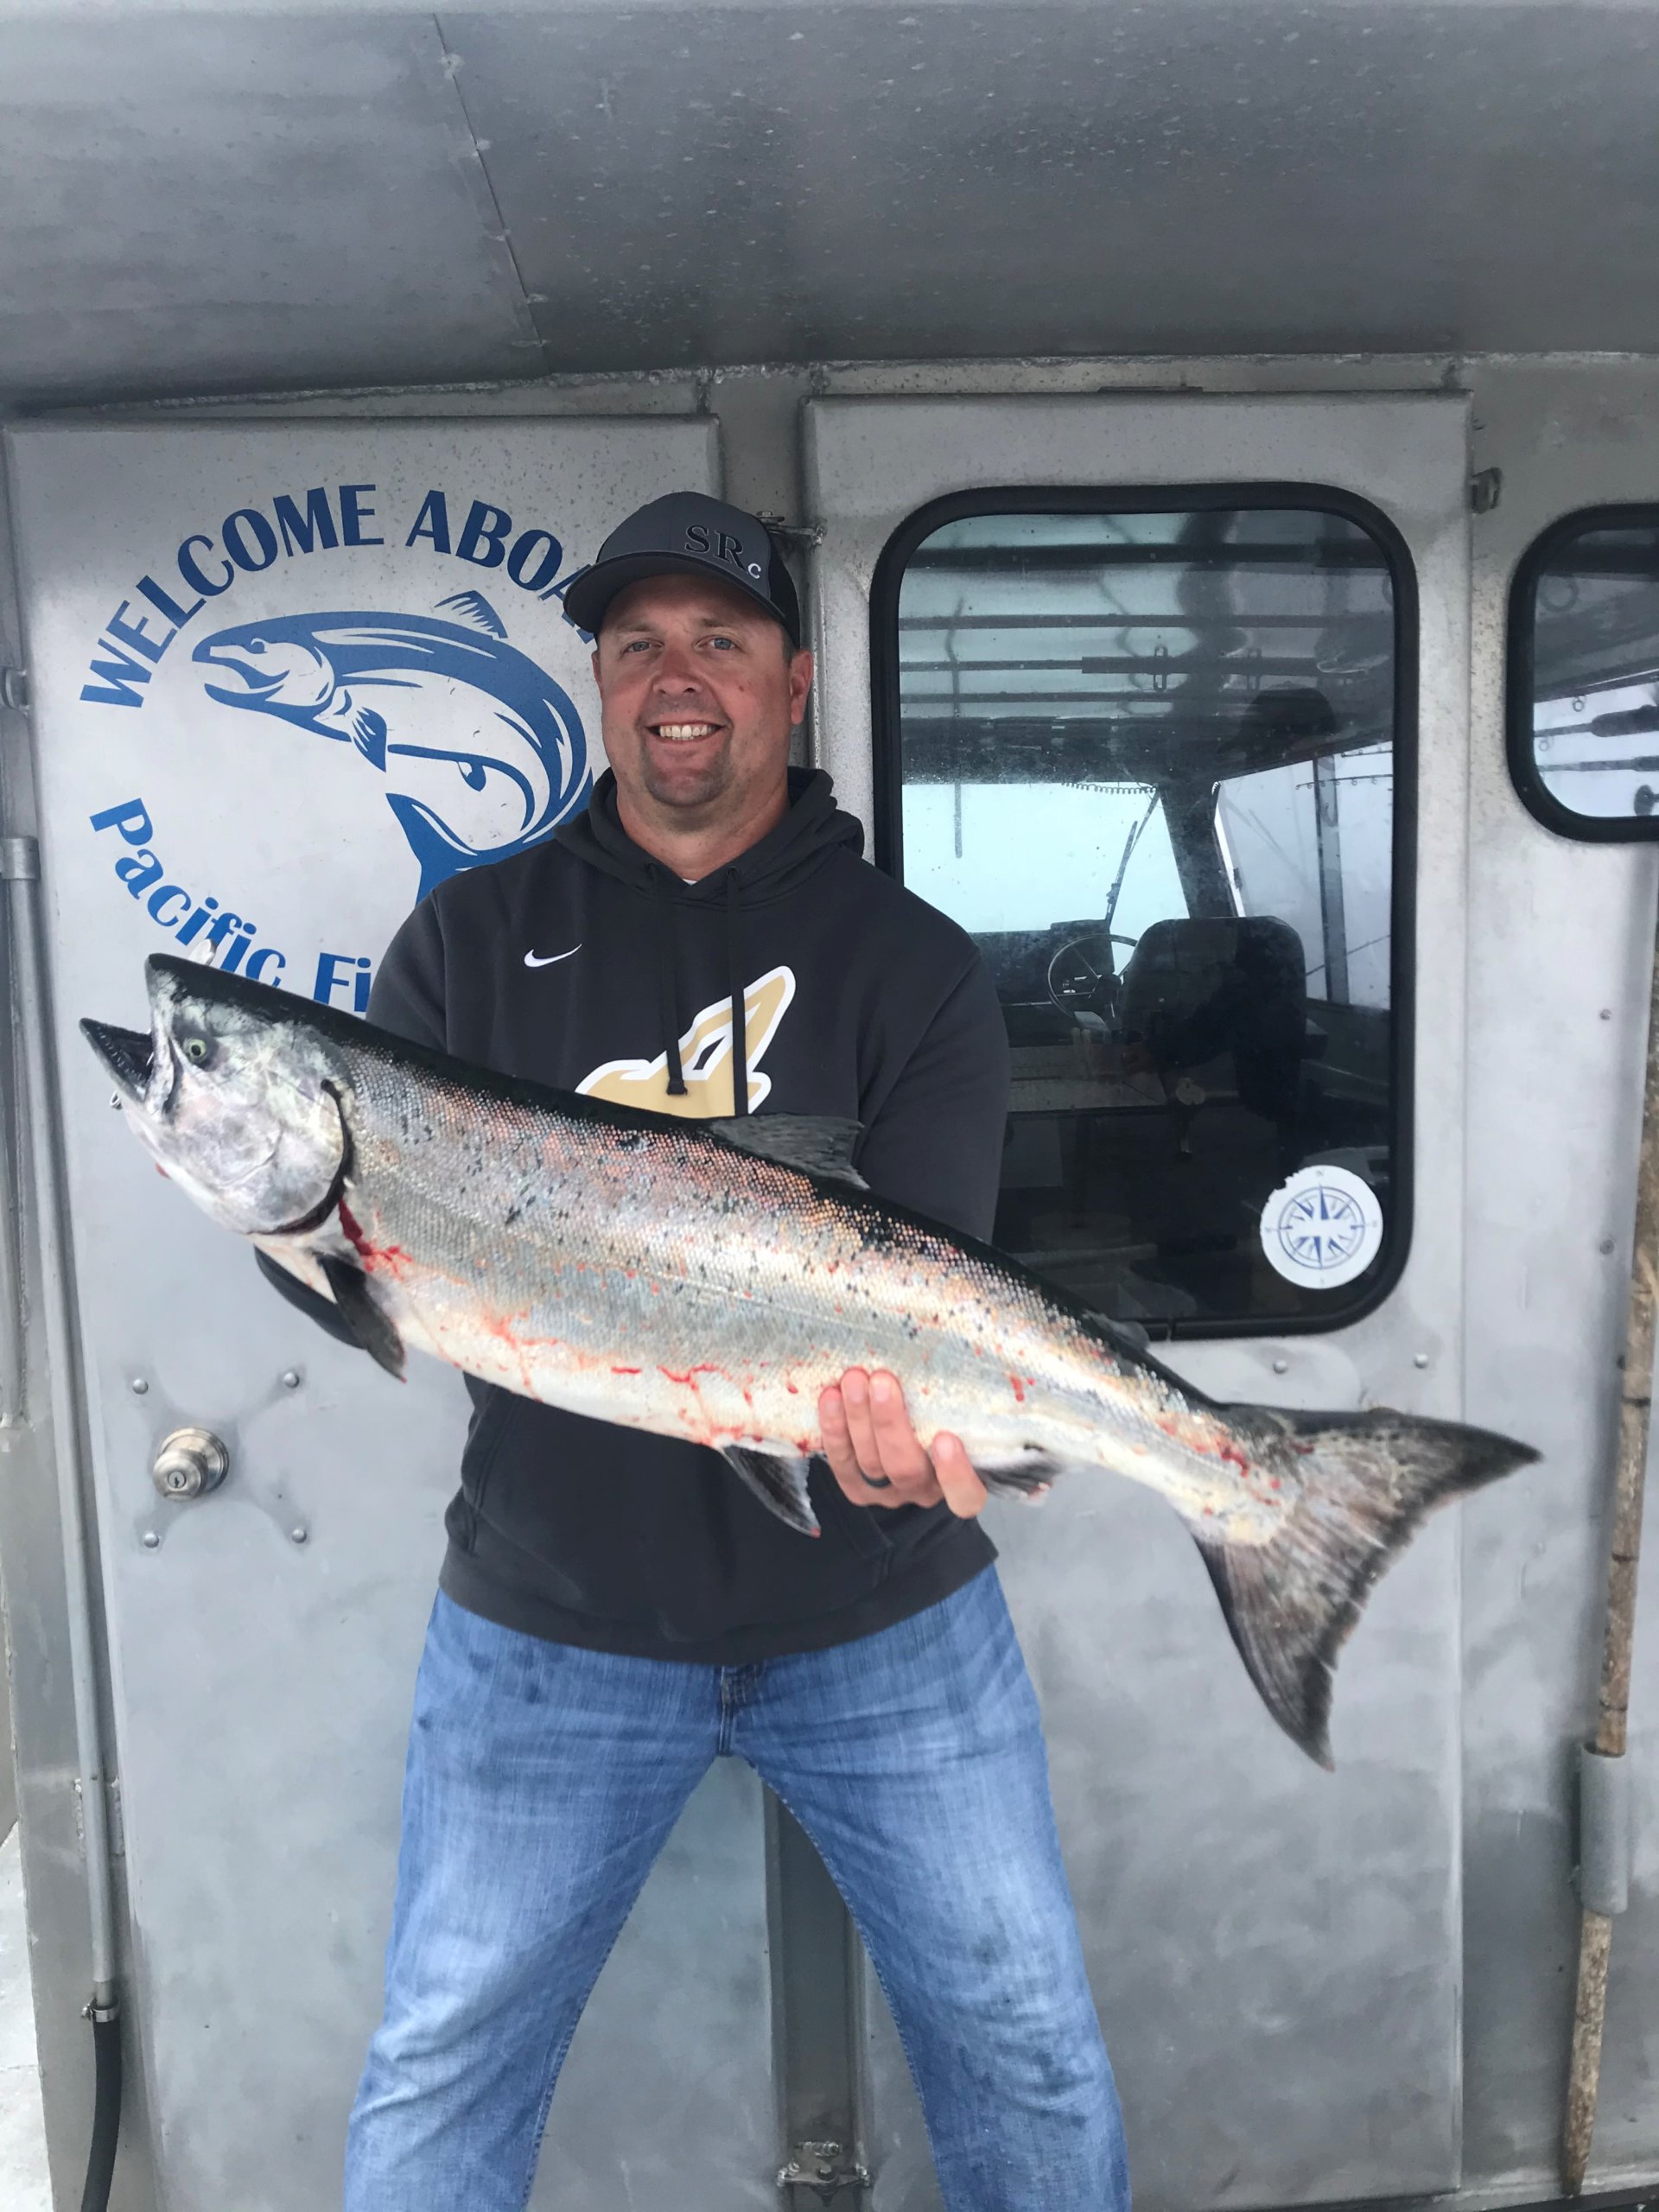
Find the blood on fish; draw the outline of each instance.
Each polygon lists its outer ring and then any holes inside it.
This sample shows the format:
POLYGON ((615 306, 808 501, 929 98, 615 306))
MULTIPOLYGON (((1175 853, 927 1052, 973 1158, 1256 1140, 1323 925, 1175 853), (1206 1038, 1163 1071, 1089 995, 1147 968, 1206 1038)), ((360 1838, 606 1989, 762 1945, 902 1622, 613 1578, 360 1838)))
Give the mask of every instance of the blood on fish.
POLYGON ((372 1271, 378 1263, 383 1262, 395 1273, 410 1263, 408 1253, 396 1243, 378 1249, 369 1241, 342 1197, 338 1205, 338 1213, 343 1232, 359 1255, 365 1272, 372 1271))
POLYGON ((612 1374, 619 1376, 636 1376, 643 1372, 639 1367, 613 1366, 611 1370, 612 1374))
POLYGON ((487 1333, 499 1341, 513 1357, 518 1366, 523 1392, 528 1395, 535 1395, 534 1380, 529 1357, 530 1351, 534 1344, 556 1348, 561 1341, 556 1338, 543 1337, 526 1340, 515 1332, 512 1318, 486 1314, 480 1316, 480 1325, 487 1333))

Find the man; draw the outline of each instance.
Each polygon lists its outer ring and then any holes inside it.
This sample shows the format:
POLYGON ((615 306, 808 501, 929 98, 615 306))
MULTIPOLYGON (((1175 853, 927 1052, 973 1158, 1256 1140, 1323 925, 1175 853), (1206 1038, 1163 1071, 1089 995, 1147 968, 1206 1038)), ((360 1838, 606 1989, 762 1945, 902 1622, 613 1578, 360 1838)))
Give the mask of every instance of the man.
MULTIPOLYGON (((919 2088, 949 2212, 1114 2212, 1128 2201, 1120 2121, 1057 1847, 1035 1704, 976 1519, 987 1495, 955 1438, 918 1442, 893 1376, 851 1370, 818 1406, 830 1478, 815 1470, 816 1543, 779 1524, 709 1450, 574 1416, 480 1384, 416 1693, 385 2005, 350 2124, 346 2212, 518 2212, 527 2198, 555 2079, 588 1994, 672 1823, 715 1756, 747 1758, 803 1822, 846 1897, 887 1993, 919 2088)), ((376 980, 371 1018, 410 1038, 512 1075, 673 1112, 836 1114, 867 1124, 858 1164, 876 1192, 980 1236, 991 1224, 1007 1097, 1007 1040, 993 989, 969 938, 861 861, 859 827, 835 807, 828 777, 786 766, 813 675, 787 570, 756 518, 700 494, 672 494, 624 521, 565 599, 568 613, 592 633, 609 773, 554 842, 441 885, 401 929, 376 980)))

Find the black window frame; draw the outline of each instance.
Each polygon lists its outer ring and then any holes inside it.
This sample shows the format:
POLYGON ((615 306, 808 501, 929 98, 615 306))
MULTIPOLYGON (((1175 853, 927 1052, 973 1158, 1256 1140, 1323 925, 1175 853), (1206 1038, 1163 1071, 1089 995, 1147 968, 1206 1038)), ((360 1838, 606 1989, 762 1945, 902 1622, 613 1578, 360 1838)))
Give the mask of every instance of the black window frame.
POLYGON ((1586 817, 1567 807, 1548 788, 1537 766, 1534 748, 1535 639, 1537 586, 1540 575, 1563 546, 1597 530, 1649 526, 1659 536, 1659 502, 1603 504, 1573 511, 1552 522, 1533 539, 1517 563, 1509 589, 1506 632, 1505 743, 1510 780, 1524 808, 1547 830, 1569 842, 1585 843, 1637 843, 1659 840, 1659 817, 1586 817))
POLYGON ((1337 516, 1355 524, 1376 543, 1389 572, 1394 615, 1393 836, 1390 930, 1389 1079, 1395 1118, 1389 1166, 1391 1198, 1378 1272, 1360 1294, 1315 1313, 1231 1319, 1185 1318, 1144 1325, 1160 1340, 1193 1341, 1325 1335, 1351 1326, 1382 1306, 1399 1285, 1410 1255, 1414 1222, 1415 931, 1419 734, 1419 599, 1414 561, 1402 532, 1385 513, 1358 494, 1323 484, 1259 480, 1229 484, 1109 486, 999 485, 955 492, 930 501, 906 518, 888 537, 874 569, 869 601, 874 865, 903 881, 903 775, 899 620, 899 594, 911 556, 925 540, 950 522, 997 514, 1058 512, 1097 514, 1294 509, 1337 516))

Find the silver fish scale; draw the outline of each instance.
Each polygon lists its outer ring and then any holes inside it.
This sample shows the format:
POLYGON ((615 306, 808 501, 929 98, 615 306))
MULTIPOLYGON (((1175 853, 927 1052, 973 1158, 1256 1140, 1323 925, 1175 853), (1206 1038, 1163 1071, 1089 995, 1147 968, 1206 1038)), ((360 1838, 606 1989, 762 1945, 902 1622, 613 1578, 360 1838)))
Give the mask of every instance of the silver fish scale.
POLYGON ((372 1051, 345 1051, 353 1149, 346 1239, 406 1340, 543 1402, 716 1446, 738 1443, 804 1454, 817 1447, 817 1394, 853 1364, 894 1371, 923 1440, 948 1427, 986 1471, 1101 1465, 1154 1484, 1189 1516, 1237 1517, 1241 1507, 1272 1505, 1212 1412, 1157 1373, 1115 1355, 1033 1279, 851 1192, 843 1198, 804 1173, 743 1154, 690 1122, 639 1128, 499 1099, 372 1051))

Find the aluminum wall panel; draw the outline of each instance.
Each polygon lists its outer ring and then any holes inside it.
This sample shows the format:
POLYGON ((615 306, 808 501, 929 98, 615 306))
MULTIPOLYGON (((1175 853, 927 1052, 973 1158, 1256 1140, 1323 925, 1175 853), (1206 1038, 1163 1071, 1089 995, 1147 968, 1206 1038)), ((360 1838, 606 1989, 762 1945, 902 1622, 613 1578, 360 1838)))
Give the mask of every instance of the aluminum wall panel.
MULTIPOLYGON (((1580 1917, 1573 1889, 1576 1744, 1594 1733, 1625 1290, 1628 1280, 1656 896, 1652 849, 1567 843, 1526 814, 1509 782, 1503 745, 1505 611, 1514 563, 1545 525, 1583 505, 1659 499, 1659 369, 1637 364, 1500 365, 1480 380, 1474 463, 1503 470, 1501 501, 1474 523, 1467 1366, 1471 1418, 1507 1420, 1547 1448, 1548 1478, 1471 1502, 1465 1516, 1465 1658, 1467 2179, 1549 2192, 1556 2183, 1580 1917)), ((1637 1624, 1630 1719, 1637 1845, 1629 1910, 1614 1924, 1600 2105, 1587 2187, 1613 2187, 1659 2170, 1659 1499, 1650 1469, 1645 1571, 1637 1624)))
POLYGON ((1166 0, 1154 11, 1076 4, 852 5, 794 2, 734 10, 563 8, 445 19, 464 64, 460 79, 552 369, 873 359, 931 362, 958 356, 1652 346, 1659 324, 1640 276, 1655 248, 1652 162, 1640 118, 1656 35, 1644 9, 1579 8, 1568 37, 1551 9, 1401 4, 1311 10, 1294 0, 1166 0))
MULTIPOLYGON (((200 910, 199 944, 232 909, 256 923, 242 964, 343 1006, 442 858, 479 864, 534 836, 581 797, 599 758, 585 648, 549 594, 628 508, 673 485, 716 485, 716 429, 706 421, 20 431, 12 442, 55 1005, 131 1904, 135 2011, 165 2202, 175 2212, 311 2212, 335 2196, 345 2119, 376 2005, 391 1889, 403 1737, 465 1417, 458 1376, 420 1362, 403 1390, 309 1328, 258 1282, 247 1255, 147 1171, 73 1027, 81 1013, 137 1019, 143 955, 175 947, 200 910), (158 1517, 148 1463, 158 1437, 187 1418, 213 1427, 232 1448, 232 1474, 219 1494, 158 1517), (363 669, 328 691, 316 664, 370 638, 380 656, 414 626, 438 653, 439 696, 395 694, 363 669), (527 667, 568 699, 559 743, 528 744, 515 718, 527 667), (254 685, 251 632, 283 664, 288 689, 254 685), (454 630, 485 652, 459 658, 454 630), (372 697, 386 729, 358 719, 372 697)), ((702 1791, 595 1994, 552 2120, 538 2202, 682 2209, 763 2201, 772 2156, 761 1824, 751 1779, 723 1771, 702 1791), (645 1990, 660 2047, 641 2054, 645 1990)))
POLYGON ((55 9, 0 25, 0 196, 13 215, 0 239, 0 391, 44 401, 534 374, 544 365, 525 297, 432 15, 372 20, 227 22, 218 9, 137 22, 122 8, 97 21, 67 22, 55 9))
MULTIPOLYGON (((1002 1509, 994 1519, 1012 1601, 1046 1711, 1058 1809, 1096 1988, 1124 2099, 1140 2202, 1150 2206, 1294 2203, 1443 2190, 1459 2180, 1459 1826, 1458 1523, 1444 1516, 1383 1583, 1342 1664, 1334 1729, 1338 1773, 1321 1776, 1271 1728, 1233 1655, 1186 1535, 1148 1494, 1072 1479, 1037 1514, 1002 1509)), ((976 485, 1321 482, 1363 494, 1392 518, 1411 547, 1421 598, 1414 1231, 1406 1274, 1382 1308, 1339 1335, 1178 1346, 1171 1362, 1219 1396, 1336 1407, 1372 1401, 1448 1414, 1461 1408, 1465 818, 1467 687, 1466 413, 1462 401, 1009 398, 982 401, 812 402, 808 411, 809 514, 825 531, 817 568, 820 750, 849 803, 868 816, 871 803, 868 587, 881 548, 899 522, 930 499, 976 485)), ((880 2212, 933 2203, 908 2085, 880 2030, 872 2049, 873 2162, 880 2212)))
POLYGON ((896 6, 776 0, 738 7, 474 4, 425 14, 402 1, 244 0, 188 12, 152 0, 7 0, 0 9, 0 196, 14 217, 0 237, 0 394, 32 402, 748 362, 1224 353, 1653 347, 1654 154, 1646 125, 1656 31, 1648 7, 1403 0, 1310 10, 1302 0, 1163 0, 1155 10, 1054 0, 896 6))

